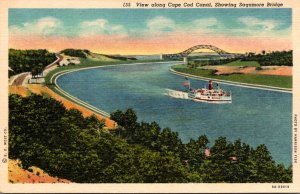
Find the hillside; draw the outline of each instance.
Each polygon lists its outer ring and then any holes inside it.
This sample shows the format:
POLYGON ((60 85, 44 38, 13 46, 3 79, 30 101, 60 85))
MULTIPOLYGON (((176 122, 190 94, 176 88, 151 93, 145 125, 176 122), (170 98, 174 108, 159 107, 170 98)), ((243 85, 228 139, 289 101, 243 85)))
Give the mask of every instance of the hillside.
POLYGON ((53 177, 48 174, 41 169, 37 167, 34 166, 29 168, 29 170, 26 170, 22 168, 22 163, 18 160, 9 160, 8 166, 9 174, 9 182, 12 183, 70 183, 71 181, 65 179, 61 179, 56 177, 53 177))
POLYGON ((127 57, 119 55, 110 55, 94 53, 86 49, 82 50, 83 49, 66 49, 61 51, 60 50, 60 54, 62 54, 73 57, 78 57, 84 59, 88 59, 96 61, 119 61, 134 60, 138 60, 135 58, 131 57, 127 57))

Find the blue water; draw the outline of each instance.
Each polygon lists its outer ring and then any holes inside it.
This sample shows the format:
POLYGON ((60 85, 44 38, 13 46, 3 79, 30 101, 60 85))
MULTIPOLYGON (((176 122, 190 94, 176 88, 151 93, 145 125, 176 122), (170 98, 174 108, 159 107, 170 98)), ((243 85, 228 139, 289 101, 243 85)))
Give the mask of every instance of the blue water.
MULTIPOLYGON (((178 90, 183 90, 183 84, 184 78, 170 73, 169 69, 172 64, 145 64, 143 65, 118 66, 84 70, 64 75, 58 79, 58 85, 69 93, 82 100, 98 108, 110 113, 118 109, 125 110, 132 107, 137 113, 139 121, 145 121, 150 122, 155 121, 159 123, 161 127, 169 127, 173 130, 178 132, 181 139, 186 143, 191 138, 197 139, 199 135, 206 134, 212 143, 218 136, 225 136, 229 141, 233 141, 239 138, 244 142, 249 144, 255 147, 260 144, 266 144, 276 162, 291 165, 292 135, 291 125, 292 113, 292 94, 284 93, 226 85, 220 84, 224 90, 231 90, 233 95, 233 102, 230 104, 210 104, 180 99, 175 99, 168 96, 164 95, 166 88, 178 90)), ((193 87, 202 87, 208 82, 196 80, 190 80, 193 87)))

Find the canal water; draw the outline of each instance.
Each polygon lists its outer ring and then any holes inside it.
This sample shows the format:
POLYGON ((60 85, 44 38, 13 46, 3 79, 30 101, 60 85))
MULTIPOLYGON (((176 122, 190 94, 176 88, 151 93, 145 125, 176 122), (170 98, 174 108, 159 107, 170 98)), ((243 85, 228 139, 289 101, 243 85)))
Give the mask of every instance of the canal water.
MULTIPOLYGON (((110 113, 118 109, 125 110, 132 107, 136 112, 140 121, 145 121, 149 122, 156 121, 162 128, 167 127, 178 132, 181 139, 186 143, 191 138, 195 139, 199 136, 203 134, 207 135, 211 143, 220 136, 224 136, 231 142, 239 138, 244 142, 254 147, 260 144, 266 144, 276 162, 291 165, 292 135, 291 125, 292 113, 292 94, 257 89, 243 88, 242 87, 219 84, 221 88, 232 92, 233 100, 231 104, 211 104, 198 102, 194 102, 189 100, 172 98, 166 95, 166 89, 183 90, 184 77, 172 74, 169 69, 174 63, 167 64, 144 64, 124 66, 118 66, 89 69, 66 74, 57 80, 58 85, 64 90, 74 96, 100 109, 110 113)), ((191 85, 196 88, 203 87, 208 82, 191 79, 191 85)))

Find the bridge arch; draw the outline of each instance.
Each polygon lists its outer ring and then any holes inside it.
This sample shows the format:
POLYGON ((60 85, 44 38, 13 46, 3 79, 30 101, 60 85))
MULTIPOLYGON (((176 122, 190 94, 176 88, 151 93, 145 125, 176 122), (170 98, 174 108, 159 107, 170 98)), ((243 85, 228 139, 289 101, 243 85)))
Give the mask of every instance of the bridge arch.
POLYGON ((210 45, 197 45, 190 48, 179 53, 171 54, 164 54, 160 57, 163 58, 182 58, 186 57, 194 51, 200 49, 206 49, 211 50, 217 53, 221 56, 225 56, 234 55, 232 54, 227 52, 217 47, 210 45))
POLYGON ((217 47, 210 45, 197 45, 195 46, 194 46, 180 53, 181 55, 185 57, 192 53, 194 51, 200 49, 206 49, 211 50, 219 54, 220 55, 222 55, 229 54, 229 53, 217 47))

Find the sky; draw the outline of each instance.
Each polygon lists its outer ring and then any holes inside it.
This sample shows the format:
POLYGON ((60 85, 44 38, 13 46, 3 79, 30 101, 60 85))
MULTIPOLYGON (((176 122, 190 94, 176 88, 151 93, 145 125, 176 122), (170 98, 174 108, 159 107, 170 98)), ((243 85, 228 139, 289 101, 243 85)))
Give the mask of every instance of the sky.
POLYGON ((177 53, 196 45, 205 44, 209 44, 217 47, 229 52, 259 52, 263 50, 269 51, 276 50, 288 50, 292 49, 292 39, 291 35, 292 27, 291 9, 287 8, 277 9, 239 9, 235 8, 229 9, 212 9, 9 9, 9 47, 17 49, 37 49, 44 48, 50 51, 59 51, 66 48, 88 49, 95 52, 107 54, 158 54, 177 53))

